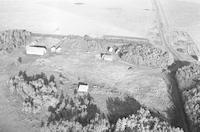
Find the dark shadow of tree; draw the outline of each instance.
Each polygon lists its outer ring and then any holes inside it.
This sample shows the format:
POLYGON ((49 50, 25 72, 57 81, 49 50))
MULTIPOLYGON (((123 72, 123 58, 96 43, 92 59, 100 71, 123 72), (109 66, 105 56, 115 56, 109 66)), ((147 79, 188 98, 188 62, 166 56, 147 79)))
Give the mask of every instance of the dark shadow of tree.
POLYGON ((114 98, 107 98, 109 99, 105 102, 107 103, 108 115, 107 115, 109 120, 111 124, 115 124, 119 118, 128 117, 129 115, 136 114, 136 113, 140 108, 141 106, 139 102, 133 98, 128 96, 123 99, 123 100, 118 97, 114 98))
POLYGON ((187 66, 191 64, 190 62, 184 61, 175 61, 172 65, 168 66, 168 70, 169 70, 174 73, 180 68, 184 67, 182 66, 187 66))
POLYGON ((198 61, 198 56, 194 55, 191 55, 192 58, 198 61))
POLYGON ((183 128, 185 132, 189 131, 190 127, 187 115, 186 115, 184 107, 184 102, 182 98, 182 94, 178 86, 177 80, 175 76, 178 69, 183 67, 189 65, 190 63, 186 61, 175 61, 173 64, 168 67, 169 72, 170 71, 167 75, 167 77, 170 83, 168 87, 168 92, 170 96, 169 97, 172 102, 173 102, 173 106, 172 107, 167 109, 166 113, 168 114, 170 124, 173 126, 183 128))
POLYGON ((45 85, 50 85, 48 84, 52 81, 53 82, 55 82, 55 76, 53 75, 50 76, 48 80, 48 78, 46 74, 42 72, 38 74, 35 74, 31 76, 32 75, 28 76, 26 72, 27 71, 19 71, 18 76, 23 78, 25 82, 26 81, 29 85, 29 82, 34 81, 40 79, 42 79, 43 80, 45 85))

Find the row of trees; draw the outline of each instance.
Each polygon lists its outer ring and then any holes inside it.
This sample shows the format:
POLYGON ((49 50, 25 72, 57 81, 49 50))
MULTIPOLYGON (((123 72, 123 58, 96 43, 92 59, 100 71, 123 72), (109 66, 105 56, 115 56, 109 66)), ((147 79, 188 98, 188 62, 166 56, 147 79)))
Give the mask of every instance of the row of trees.
POLYGON ((176 78, 178 82, 179 86, 179 87, 182 91, 182 96, 183 98, 185 111, 189 120, 190 125, 190 129, 194 132, 199 132, 200 130, 200 80, 200 65, 196 64, 197 63, 193 63, 191 64, 178 69, 176 73, 176 78))
POLYGON ((58 99, 59 95, 57 86, 55 81, 55 77, 52 75, 48 78, 44 73, 36 74, 32 76, 28 76, 25 71, 20 71, 18 75, 11 77, 9 81, 9 87, 10 91, 14 94, 15 93, 19 95, 24 100, 23 105, 23 111, 30 113, 39 113, 43 107, 44 108, 46 109, 50 106, 55 106, 58 102, 59 101, 58 99))
POLYGON ((200 130, 200 82, 198 82, 193 88, 186 90, 183 92, 183 96, 185 104, 184 107, 185 107, 185 111, 189 118, 193 131, 194 132, 199 132, 200 130))
POLYGON ((198 79, 200 76, 200 65, 196 64, 197 63, 193 63, 187 66, 183 66, 183 67, 178 69, 176 73, 176 78, 181 89, 183 89, 183 90, 196 84, 196 81, 198 81, 198 79))
POLYGON ((130 63, 141 65, 144 65, 154 67, 165 67, 169 65, 173 62, 173 59, 168 52, 162 50, 157 48, 150 44, 130 44, 128 45, 124 45, 121 47, 120 56, 122 59, 130 63))
POLYGON ((0 50, 5 50, 3 51, 11 52, 14 48, 18 48, 22 46, 26 45, 27 41, 29 41, 31 37, 31 33, 27 31, 23 30, 5 30, 7 31, 0 32, 0 50))
POLYGON ((130 117, 119 119, 116 124, 115 132, 183 132, 183 130, 179 128, 175 128, 170 126, 168 122, 164 121, 162 121, 158 118, 157 117, 153 117, 148 109, 142 108, 141 108, 136 112, 138 113, 128 116, 130 117))

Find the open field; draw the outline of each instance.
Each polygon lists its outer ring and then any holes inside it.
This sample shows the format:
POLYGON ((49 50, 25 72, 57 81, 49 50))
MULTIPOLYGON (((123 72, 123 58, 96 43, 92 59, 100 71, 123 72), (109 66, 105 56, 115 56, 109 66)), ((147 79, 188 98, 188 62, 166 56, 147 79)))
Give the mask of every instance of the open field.
POLYGON ((13 0, 1 0, 0 11, 0 30, 11 29, 25 29, 33 32, 53 34, 61 34, 65 35, 69 34, 82 35, 88 34, 86 35, 100 36, 108 34, 109 35, 135 36, 145 37, 149 29, 152 21, 151 12, 151 2, 148 0, 137 0, 133 1, 129 0, 125 3, 121 0, 115 1, 113 0, 108 2, 108 4, 106 0, 101 1, 99 0, 94 1, 92 0, 86 1, 82 1, 83 5, 74 4, 80 1, 64 0, 60 0, 56 1, 50 0, 33 0, 35 1, 27 0, 15 0, 13 3, 13 0))
POLYGON ((171 31, 183 31, 188 32, 189 36, 190 34, 191 36, 199 48, 200 38, 199 34, 200 22, 200 11, 199 6, 200 8, 200 2, 197 0, 163 0, 161 1, 160 1, 163 6, 163 8, 167 18, 168 18, 169 26, 171 29, 171 31))

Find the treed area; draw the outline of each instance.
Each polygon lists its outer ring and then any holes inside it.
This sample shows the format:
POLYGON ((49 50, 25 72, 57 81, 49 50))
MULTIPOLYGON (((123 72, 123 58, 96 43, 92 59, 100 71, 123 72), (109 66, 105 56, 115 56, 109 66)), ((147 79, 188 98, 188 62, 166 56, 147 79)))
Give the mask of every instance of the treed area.
POLYGON ((17 92, 16 93, 22 97, 24 101, 23 104, 23 111, 25 112, 32 113, 36 113, 41 112, 41 110, 45 108, 48 109, 48 107, 53 106, 55 107, 58 101, 58 96, 59 89, 57 89, 53 74, 52 74, 48 80, 47 76, 44 73, 38 74, 32 76, 28 76, 25 71, 20 71, 18 75, 13 77, 9 80, 9 87, 11 92, 13 93, 17 92))
POLYGON ((26 45, 26 43, 30 40, 31 36, 31 32, 29 32, 25 30, 6 30, 8 31, 4 31, 0 32, 0 49, 1 51, 12 52, 13 49, 18 48, 19 48, 26 45))
POLYGON ((122 59, 130 63, 138 65, 144 65, 154 67, 159 67, 163 68, 168 66, 172 64, 173 63, 173 59, 172 55, 168 52, 167 52, 155 47, 149 43, 145 43, 143 44, 139 44, 133 45, 135 44, 124 45, 121 47, 120 56, 122 59))
MULTIPOLYGON (((118 116, 114 123, 108 116, 101 112, 94 102, 92 97, 88 94, 81 94, 77 92, 77 89, 74 89, 73 95, 68 95, 62 92, 57 92, 59 88, 57 86, 54 80, 55 79, 52 74, 49 79, 47 77, 44 73, 38 74, 32 76, 28 76, 25 72, 20 71, 18 75, 11 78, 9 82, 10 84, 9 89, 10 87, 11 92, 16 94, 23 98, 24 102, 23 108, 24 112, 31 112, 34 114, 41 111, 42 108, 49 108, 42 111, 50 115, 46 118, 41 120, 41 132, 61 132, 65 131, 78 132, 84 131, 85 132, 104 132, 111 131, 115 132, 138 131, 136 132, 150 131, 154 132, 159 131, 166 131, 181 132, 182 130, 178 128, 171 127, 167 121, 164 121, 158 117, 152 115, 152 114, 146 107, 140 106, 135 114, 127 113, 131 115, 123 114, 124 117, 118 116)), ((117 115, 110 115, 113 116, 117 115)))
POLYGON ((199 124, 200 124, 199 120, 200 118, 199 105, 200 95, 199 97, 200 91, 199 85, 200 69, 200 65, 194 63, 187 66, 184 66, 177 71, 176 76, 177 80, 179 84, 179 88, 181 89, 183 98, 185 111, 188 117, 191 129, 194 132, 198 132, 200 129, 199 124))

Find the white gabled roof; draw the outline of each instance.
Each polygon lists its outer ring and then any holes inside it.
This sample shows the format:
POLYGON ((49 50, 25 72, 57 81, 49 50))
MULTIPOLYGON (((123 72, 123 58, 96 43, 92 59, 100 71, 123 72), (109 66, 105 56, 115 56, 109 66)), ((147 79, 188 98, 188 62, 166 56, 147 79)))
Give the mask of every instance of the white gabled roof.
POLYGON ((78 88, 78 92, 88 92, 89 86, 86 84, 79 84, 78 88))

